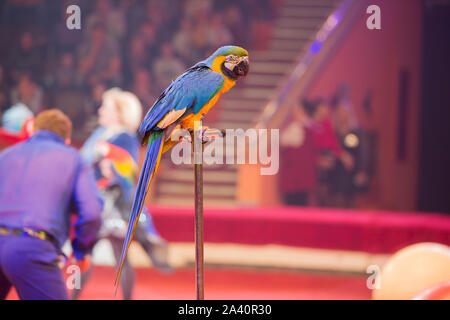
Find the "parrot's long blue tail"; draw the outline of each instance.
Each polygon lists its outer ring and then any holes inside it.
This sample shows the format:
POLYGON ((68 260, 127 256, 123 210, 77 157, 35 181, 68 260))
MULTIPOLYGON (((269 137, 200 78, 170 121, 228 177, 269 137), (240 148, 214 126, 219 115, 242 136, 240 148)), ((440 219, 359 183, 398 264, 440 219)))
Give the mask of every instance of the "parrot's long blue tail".
POLYGON ((137 226, 142 209, 144 205, 144 201, 152 179, 158 168, 164 143, 165 135, 165 131, 155 131, 150 134, 148 140, 148 144, 145 159, 142 168, 136 192, 128 225, 127 233, 124 242, 114 284, 116 292, 119 284, 122 271, 127 254, 128 249, 132 241, 136 226, 137 226))

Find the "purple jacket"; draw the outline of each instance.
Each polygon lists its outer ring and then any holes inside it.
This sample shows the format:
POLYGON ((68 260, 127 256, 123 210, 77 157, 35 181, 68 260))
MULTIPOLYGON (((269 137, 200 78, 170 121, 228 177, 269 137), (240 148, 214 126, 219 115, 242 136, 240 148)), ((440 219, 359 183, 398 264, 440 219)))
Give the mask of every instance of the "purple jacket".
POLYGON ((69 236, 71 220, 69 210, 72 204, 78 216, 75 225, 75 238, 72 244, 75 256, 78 260, 90 251, 96 239, 96 235, 101 223, 102 200, 96 186, 91 167, 83 162, 78 151, 66 145, 61 137, 51 132, 42 129, 26 141, 6 149, 0 153, 0 226, 15 228, 22 228, 26 227, 45 231, 53 236, 61 247, 69 236))

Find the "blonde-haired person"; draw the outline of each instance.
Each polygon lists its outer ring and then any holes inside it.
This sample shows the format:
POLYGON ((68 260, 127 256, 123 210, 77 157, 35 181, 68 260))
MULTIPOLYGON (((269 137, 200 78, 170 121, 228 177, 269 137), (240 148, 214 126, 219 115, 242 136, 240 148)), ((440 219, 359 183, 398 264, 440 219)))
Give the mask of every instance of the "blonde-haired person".
POLYGON ((86 141, 81 151, 85 158, 92 162, 97 150, 96 147, 103 142, 109 142, 114 144, 118 144, 129 152, 137 160, 138 142, 136 132, 142 117, 142 107, 138 99, 133 93, 122 90, 118 88, 113 88, 104 92, 102 99, 102 103, 98 111, 98 126, 86 141))
MULTIPOLYGON (((103 225, 99 236, 110 240, 116 260, 120 257, 124 237, 135 191, 136 183, 129 171, 137 170, 139 143, 136 133, 141 121, 142 113, 142 106, 135 94, 117 88, 112 88, 103 93, 102 104, 98 111, 98 127, 87 140, 81 150, 82 156, 93 165, 97 182, 104 195, 105 207, 103 214, 103 225), (128 171, 114 163, 114 153, 126 158, 128 163, 133 162, 133 166, 128 171)), ((154 266, 161 271, 170 271, 167 261, 167 244, 154 228, 150 214, 144 209, 134 238, 143 248, 152 260, 154 266)), ((130 264, 126 261, 121 282, 124 299, 131 299, 134 282, 134 272, 130 264)), ((82 289, 74 291, 73 298, 77 298, 82 289)))
POLYGON ((140 124, 142 116, 142 106, 137 96, 130 92, 124 91, 118 88, 113 88, 106 91, 103 95, 103 102, 99 110, 99 124, 105 127, 105 128, 128 132, 134 134, 138 128, 140 124))

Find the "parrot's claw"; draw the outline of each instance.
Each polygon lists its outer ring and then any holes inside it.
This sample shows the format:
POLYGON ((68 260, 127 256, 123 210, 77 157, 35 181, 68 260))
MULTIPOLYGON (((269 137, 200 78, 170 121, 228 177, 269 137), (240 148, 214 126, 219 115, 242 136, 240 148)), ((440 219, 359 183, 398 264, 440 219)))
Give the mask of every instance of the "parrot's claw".
POLYGON ((204 143, 209 141, 209 139, 207 135, 207 131, 209 130, 209 127, 205 126, 203 126, 200 128, 195 130, 193 129, 189 129, 190 134, 189 136, 185 136, 184 135, 183 140, 190 142, 192 142, 192 140, 195 134, 195 138, 200 140, 204 143))
POLYGON ((199 131, 198 129, 199 134, 198 132, 198 138, 204 143, 208 141, 207 131, 209 130, 209 127, 203 126, 202 127, 199 131))
POLYGON ((201 143, 206 143, 218 138, 222 138, 225 137, 225 130, 214 129, 210 129, 210 128, 206 126, 202 126, 201 128, 196 130, 190 129, 189 128, 190 135, 186 135, 182 137, 181 138, 182 141, 186 141, 192 144, 192 140, 195 134, 196 139, 200 140, 203 142, 201 143))
POLYGON ((185 142, 192 143, 192 136, 190 135, 185 135, 181 137, 180 140, 182 142, 187 141, 185 142))
POLYGON ((211 129, 207 127, 202 127, 199 134, 199 138, 201 138, 203 143, 206 143, 219 138, 224 138, 225 136, 225 130, 213 129, 211 129))

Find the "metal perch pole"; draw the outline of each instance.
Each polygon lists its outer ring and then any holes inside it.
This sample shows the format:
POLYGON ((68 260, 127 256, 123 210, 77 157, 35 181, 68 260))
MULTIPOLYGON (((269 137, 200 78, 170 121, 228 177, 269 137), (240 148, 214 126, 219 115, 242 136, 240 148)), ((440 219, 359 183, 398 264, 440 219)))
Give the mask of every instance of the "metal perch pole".
MULTIPOLYGON (((203 152, 203 143, 201 142, 194 146, 194 155, 195 193, 195 258, 196 280, 196 288, 197 300, 204 300, 204 235, 203 212, 203 166, 202 162, 203 152)), ((195 144, 195 137, 192 142, 195 144)))
POLYGON ((204 300, 204 230, 203 207, 203 144, 216 138, 225 136, 225 130, 209 129, 202 133, 201 130, 196 130, 191 134, 194 154, 194 161, 195 209, 195 259, 196 281, 196 292, 197 300, 204 300))

